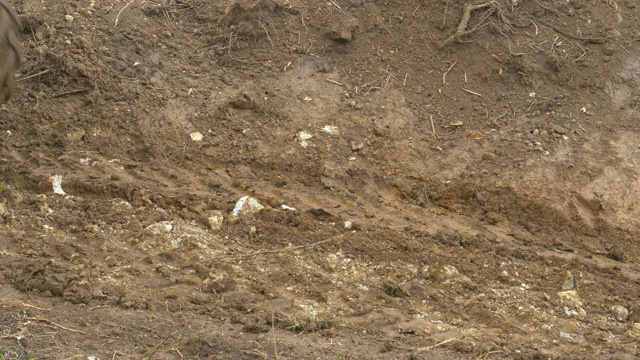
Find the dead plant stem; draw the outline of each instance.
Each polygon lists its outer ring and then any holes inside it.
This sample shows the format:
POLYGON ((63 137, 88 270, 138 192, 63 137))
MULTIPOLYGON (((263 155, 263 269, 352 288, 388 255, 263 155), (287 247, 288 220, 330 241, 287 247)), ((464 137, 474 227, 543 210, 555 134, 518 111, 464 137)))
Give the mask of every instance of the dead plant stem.
POLYGON ((114 27, 118 27, 117 26, 119 22, 119 19, 123 11, 132 4, 132 3, 137 0, 130 0, 118 13, 115 20, 115 24, 114 27))

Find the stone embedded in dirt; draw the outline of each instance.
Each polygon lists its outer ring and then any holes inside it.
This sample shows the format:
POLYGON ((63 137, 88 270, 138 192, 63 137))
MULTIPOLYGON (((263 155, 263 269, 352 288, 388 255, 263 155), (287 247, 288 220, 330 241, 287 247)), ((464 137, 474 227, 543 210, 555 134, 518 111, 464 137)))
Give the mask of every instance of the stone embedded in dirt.
POLYGON ((583 317, 587 315, 585 310, 582 307, 582 303, 577 291, 573 290, 565 290, 567 291, 562 291, 557 294, 561 304, 564 306, 563 308, 565 312, 568 316, 578 316, 583 317))
POLYGON ((299 131, 296 135, 296 141, 304 148, 306 148, 308 145, 307 139, 308 140, 310 139, 314 136, 304 131, 299 131))
POLYGON ((622 306, 618 305, 614 305, 611 309, 611 312, 615 319, 620 322, 625 322, 628 320, 629 316, 629 310, 626 308, 622 306))
POLYGON ((575 285, 575 281, 573 276, 570 271, 567 271, 565 276, 565 280, 562 287, 562 290, 573 290, 575 285))
POLYGON ((261 204, 258 200, 252 197, 248 196, 244 196, 239 199, 234 208, 231 215, 235 217, 238 217, 242 215, 246 215, 255 213, 265 208, 265 206, 261 204))
POLYGON ((221 210, 215 210, 206 214, 206 219, 208 224, 213 231, 218 230, 222 227, 224 219, 224 216, 221 210))
POLYGON ((353 39, 353 35, 352 31, 347 30, 343 30, 341 31, 336 31, 332 33, 332 39, 339 42, 348 42, 352 40, 353 39))
POLYGON ((323 127, 322 131, 323 131, 327 133, 335 135, 339 135, 340 134, 340 130, 338 126, 332 125, 327 125, 323 127))
POLYGON ((482 160, 487 161, 491 161, 495 160, 496 156, 492 153, 488 152, 486 152, 482 154, 482 160))
POLYGON ((560 135, 564 135, 567 134, 567 130, 563 127, 559 125, 552 125, 552 131, 560 135))
POLYGON ((55 175, 48 178, 52 181, 53 189, 54 193, 61 195, 66 195, 66 194, 62 188, 61 183, 62 185, 62 176, 60 175, 55 175))
POLYGON ((203 137, 204 137, 202 133, 198 131, 197 131, 190 133, 190 137, 193 141, 197 142, 202 141, 203 137))
POLYGON ((167 233, 172 231, 174 227, 172 223, 169 221, 160 221, 162 222, 155 223, 150 225, 145 228, 145 230, 151 233, 156 235, 164 233, 167 233))
POLYGON ((433 201, 437 201, 441 199, 442 197, 442 196, 439 192, 433 191, 428 191, 427 194, 429 199, 433 201))
POLYGON ((361 142, 357 143, 353 141, 351 141, 351 150, 355 152, 363 149, 365 145, 361 142))

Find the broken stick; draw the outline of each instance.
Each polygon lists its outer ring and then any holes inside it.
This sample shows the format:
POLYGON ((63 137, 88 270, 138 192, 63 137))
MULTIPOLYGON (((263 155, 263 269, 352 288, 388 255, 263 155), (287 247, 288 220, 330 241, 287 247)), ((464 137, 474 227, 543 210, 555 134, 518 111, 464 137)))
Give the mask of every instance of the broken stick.
POLYGON ((440 49, 444 47, 455 41, 459 41, 462 37, 471 33, 479 28, 479 26, 471 30, 467 31, 466 29, 471 17, 471 13, 476 10, 488 7, 494 6, 493 2, 484 3, 476 5, 466 4, 463 9, 464 9, 463 15, 456 32, 439 45, 440 49))
POLYGON ((452 70, 452 68, 456 65, 457 61, 456 59, 451 66, 447 69, 443 75, 442 80, 443 85, 446 84, 446 78, 447 74, 452 70))

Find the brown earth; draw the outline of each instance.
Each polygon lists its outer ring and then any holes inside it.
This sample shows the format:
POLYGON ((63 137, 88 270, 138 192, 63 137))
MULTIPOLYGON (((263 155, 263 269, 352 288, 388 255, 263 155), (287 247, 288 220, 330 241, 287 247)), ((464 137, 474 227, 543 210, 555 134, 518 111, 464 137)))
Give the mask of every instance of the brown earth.
POLYGON ((634 0, 598 1, 503 0, 472 8, 458 1, 272 0, 208 1, 56 1, 14 0, 22 22, 26 61, 19 73, 17 95, 0 109, 2 203, 0 209, 0 350, 11 359, 620 359, 637 358, 640 332, 640 268, 637 236, 640 232, 640 112, 640 7, 634 0), (230 214, 242 196, 253 197, 236 217, 230 214), (255 200, 265 207, 251 213, 255 200))

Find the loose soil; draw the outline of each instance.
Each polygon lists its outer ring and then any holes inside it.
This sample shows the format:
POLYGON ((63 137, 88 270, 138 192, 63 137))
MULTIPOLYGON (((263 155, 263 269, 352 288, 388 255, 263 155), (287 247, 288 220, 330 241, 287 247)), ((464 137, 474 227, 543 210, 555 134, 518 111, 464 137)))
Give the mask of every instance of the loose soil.
POLYGON ((638 235, 640 231, 640 112, 640 8, 634 0, 601 1, 499 0, 478 7, 479 2, 330 0, 148 1, 14 1, 22 22, 26 62, 19 71, 17 95, 0 109, 0 173, 3 189, 0 216, 0 350, 13 359, 630 359, 639 356, 640 303, 638 235), (235 216, 236 203, 244 196, 252 197, 235 216))

